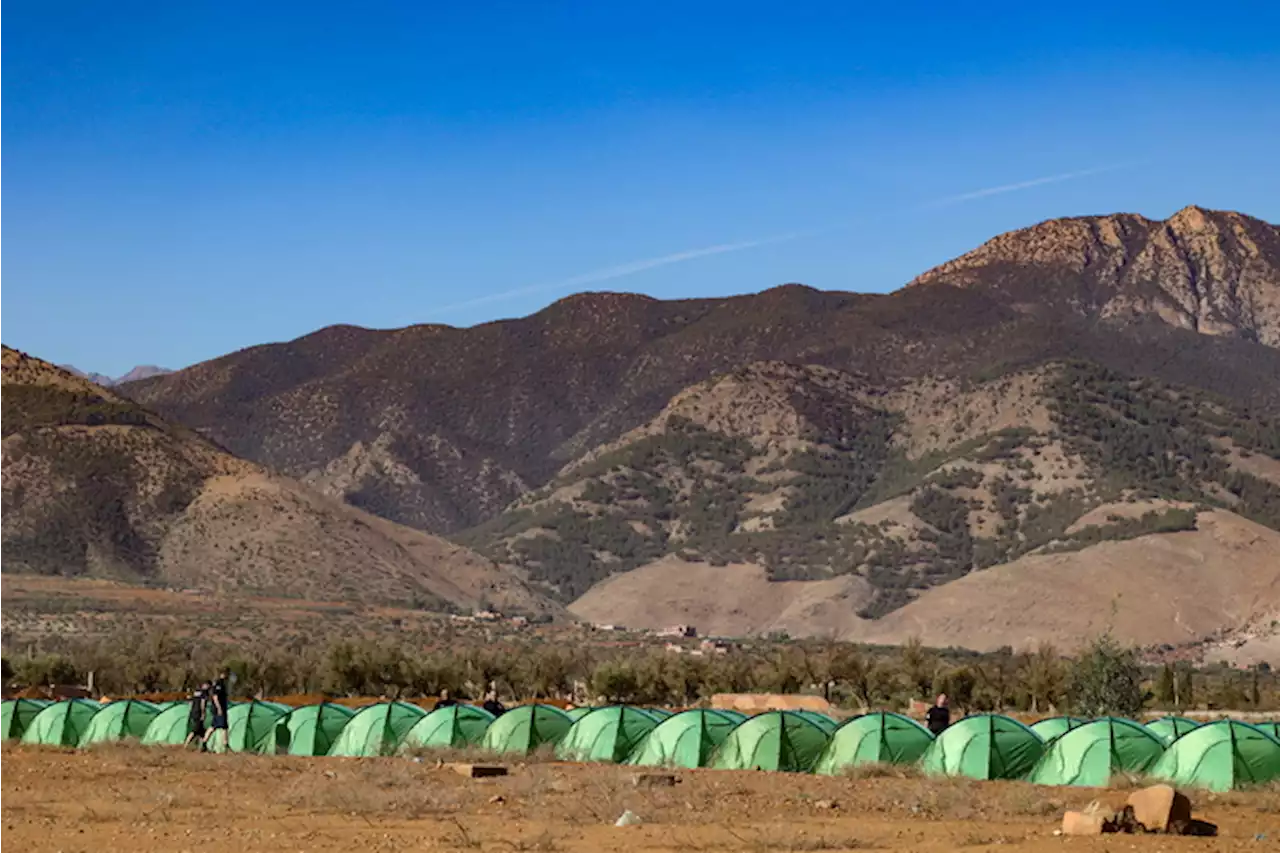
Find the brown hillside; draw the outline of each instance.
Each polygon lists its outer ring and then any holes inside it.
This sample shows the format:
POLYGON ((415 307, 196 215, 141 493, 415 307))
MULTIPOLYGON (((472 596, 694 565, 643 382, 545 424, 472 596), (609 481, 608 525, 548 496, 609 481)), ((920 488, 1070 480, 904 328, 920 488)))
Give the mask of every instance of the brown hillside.
POLYGON ((136 404, 51 365, 6 347, 3 352, 3 525, 4 572, 112 578, 129 582, 218 592, 312 597, 370 603, 389 602, 422 607, 473 606, 483 599, 533 610, 542 603, 511 575, 463 548, 369 515, 228 454, 191 431, 174 426, 136 404))
POLYGON ((386 331, 334 326, 291 342, 251 348, 162 377, 127 384, 125 391, 137 401, 196 429, 236 453, 393 520, 434 532, 453 532, 490 519, 527 491, 544 485, 566 464, 648 422, 682 389, 758 360, 821 365, 881 383, 898 383, 926 376, 990 377, 1057 359, 1082 358, 1129 373, 1213 391, 1280 412, 1280 350, 1276 349, 1279 249, 1276 226, 1241 216, 1187 209, 1163 223, 1127 216, 1055 221, 1012 233, 918 279, 931 284, 881 295, 823 292, 793 284, 749 296, 665 302, 634 295, 600 293, 571 296, 532 316, 463 329, 428 324, 386 331))
POLYGON ((858 626, 857 638, 873 642, 901 642, 918 635, 925 644, 992 650, 1007 645, 1023 649, 1047 640, 1067 649, 1109 628, 1120 641, 1138 645, 1177 644, 1198 640, 1225 629, 1247 626, 1260 614, 1274 612, 1280 600, 1280 533, 1221 510, 1200 515, 1196 530, 1149 536, 1123 542, 1105 542, 1075 553, 1025 557, 1013 563, 983 571, 932 591, 878 622, 858 626))
POLYGON ((1046 640, 1068 651, 1109 627, 1120 641, 1139 645, 1182 644, 1257 624, 1261 616, 1272 617, 1280 603, 1280 533, 1219 510, 1201 515, 1195 531, 1145 536, 1124 542, 1104 542, 1076 552, 1025 557, 925 592, 909 605, 878 620, 862 620, 853 612, 865 587, 836 580, 768 584, 761 569, 747 566, 714 567, 663 560, 598 585, 571 606, 572 612, 595 623, 617 623, 632 628, 660 629, 675 624, 694 624, 702 633, 736 636, 786 630, 789 634, 898 645, 918 636, 926 645, 991 650, 1006 646, 1027 650, 1046 640))
MULTIPOLYGON (((612 578, 668 556, 710 565, 756 565, 774 582, 857 577, 865 594, 845 598, 850 611, 863 619, 883 616, 937 586, 1032 553, 1081 551, 1098 543, 1195 528, 1196 507, 1217 505, 1280 530, 1280 486, 1261 475, 1280 453, 1280 430, 1273 419, 1252 416, 1212 396, 1075 363, 1047 366, 978 383, 935 377, 886 386, 828 368, 764 362, 737 369, 680 392, 652 421, 570 463, 545 486, 528 494, 493 521, 469 531, 462 538, 500 562, 517 566, 562 600, 592 601, 587 590, 607 579, 610 590, 631 588, 612 578)), ((765 615, 745 622, 767 623, 775 611, 765 603, 765 615)), ((721 604, 690 604, 719 613, 721 604)), ((698 586, 714 595, 715 583, 698 586)))

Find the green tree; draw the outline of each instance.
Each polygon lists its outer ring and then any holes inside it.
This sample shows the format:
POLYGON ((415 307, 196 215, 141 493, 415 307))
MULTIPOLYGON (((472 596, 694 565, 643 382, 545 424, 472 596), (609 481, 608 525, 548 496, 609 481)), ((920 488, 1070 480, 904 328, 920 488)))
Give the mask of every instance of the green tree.
POLYGON ((1134 650, 1123 647, 1108 633, 1095 638, 1082 652, 1075 662, 1070 674, 1069 693, 1073 709, 1084 716, 1110 716, 1135 717, 1141 712, 1144 702, 1141 668, 1134 650))
POLYGON ((919 637, 915 636, 907 640, 900 652, 899 664, 908 691, 913 698, 928 698, 933 689, 936 661, 933 655, 925 649, 919 637))
POLYGON ((1005 646, 982 658, 973 665, 977 686, 974 695, 974 704, 978 709, 990 711, 998 711, 1008 707, 1015 691, 1019 666, 1010 647, 1005 646))
POLYGON ((1058 703, 1064 690, 1066 681, 1066 672, 1057 649, 1052 644, 1042 643, 1033 654, 1029 655, 1023 662, 1020 673, 1022 684, 1030 698, 1031 710, 1037 712, 1058 703))
POLYGON ((53 654, 29 657, 19 659, 16 666, 15 681, 25 687, 39 687, 51 685, 64 685, 77 684, 81 679, 81 672, 72 660, 62 655, 53 654))
POLYGON ((961 666, 942 671, 935 685, 940 693, 946 694, 951 704, 959 710, 965 712, 973 706, 975 690, 977 686, 977 678, 973 670, 967 666, 961 666))
POLYGON ((1155 695, 1157 700, 1166 707, 1174 707, 1177 703, 1177 675, 1171 665, 1166 663, 1162 668, 1156 684, 1155 695))
POLYGON ((591 673, 590 685, 593 696, 603 696, 608 703, 629 703, 634 701, 639 689, 637 674, 634 668, 625 661, 609 660, 598 664, 591 673))

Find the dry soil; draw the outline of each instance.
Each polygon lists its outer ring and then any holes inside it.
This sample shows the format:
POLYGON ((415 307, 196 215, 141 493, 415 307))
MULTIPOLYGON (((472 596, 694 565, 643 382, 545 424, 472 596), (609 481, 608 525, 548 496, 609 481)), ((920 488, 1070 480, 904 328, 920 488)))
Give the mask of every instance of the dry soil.
POLYGON ((3 752, 2 803, 3 836, 13 850, 147 853, 206 849, 284 851, 474 850, 479 851, 785 851, 848 850, 955 851, 1212 851, 1273 849, 1280 832, 1280 790, 1193 797, 1198 815, 1221 826, 1218 839, 1123 836, 1065 840, 1053 835, 1064 808, 1085 806, 1093 798, 1120 803, 1126 792, 1038 788, 1023 784, 901 778, 829 778, 755 772, 682 771, 673 787, 635 788, 631 768, 543 763, 513 764, 508 777, 472 781, 425 759, 299 759, 237 755, 217 756, 123 746, 78 752, 7 747, 3 752), (618 828, 613 822, 628 808, 641 818, 640 825, 618 828))

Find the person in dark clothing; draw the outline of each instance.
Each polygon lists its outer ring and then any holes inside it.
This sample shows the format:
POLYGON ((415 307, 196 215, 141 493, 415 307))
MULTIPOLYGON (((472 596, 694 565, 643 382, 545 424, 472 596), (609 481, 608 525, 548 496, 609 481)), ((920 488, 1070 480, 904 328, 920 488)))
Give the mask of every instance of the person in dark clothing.
POLYGON ((483 709, 491 714, 495 717, 501 716, 506 710, 504 706, 498 701, 496 691, 491 689, 485 696, 482 706, 483 709))
POLYGON ((205 748, 206 727, 205 722, 208 683, 204 683, 197 687, 190 698, 188 722, 188 734, 184 742, 184 747, 189 747, 194 743, 198 744, 203 752, 205 748))
POLYGON ((926 713, 926 723, 930 732, 937 736, 947 729, 950 723, 950 713, 947 696, 941 693, 937 698, 934 706, 930 707, 926 713))
POLYGON ((211 726, 205 737, 206 742, 221 732, 222 746, 224 752, 229 750, 227 681, 229 674, 224 668, 213 683, 209 691, 209 701, 211 705, 211 726))
POLYGON ((457 700, 452 699, 447 688, 441 690, 434 708, 437 709, 454 706, 458 704, 457 700))

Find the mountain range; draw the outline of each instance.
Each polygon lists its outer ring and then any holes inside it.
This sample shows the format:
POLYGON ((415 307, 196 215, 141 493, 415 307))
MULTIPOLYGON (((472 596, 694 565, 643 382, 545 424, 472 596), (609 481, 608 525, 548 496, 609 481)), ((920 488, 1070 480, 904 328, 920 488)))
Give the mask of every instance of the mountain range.
POLYGON ((169 369, 152 365, 140 365, 136 366, 126 373, 115 378, 99 373, 82 371, 71 365, 60 365, 61 368, 75 375, 86 379, 93 383, 104 387, 108 387, 170 373, 169 369))
MULTIPOLYGON (((466 567, 433 561, 437 576, 482 571, 526 607, 566 607, 583 618, 654 627, 684 621, 727 634, 778 631, 893 642, 918 633, 931 643, 984 648, 1048 638, 1068 644, 1108 625, 1132 642, 1181 644, 1280 612, 1280 228, 1242 214, 1189 207, 1160 222, 1129 214, 1053 220, 1003 235, 885 295, 822 291, 794 284, 740 297, 667 301, 617 292, 572 295, 529 317, 466 328, 426 325, 383 331, 336 325, 287 343, 256 346, 173 373, 124 383, 111 395, 78 388, 164 425, 132 427, 170 436, 167 454, 210 454, 335 512, 376 522, 396 536, 449 537, 466 567), (1159 608, 1131 602, 1146 594, 1163 596, 1159 608)), ((10 417, 10 354, 6 351, 4 544, 8 551, 20 516, 28 571, 107 572, 99 547, 77 540, 55 559, 45 551, 52 509, 25 496, 38 469, 10 465, 10 453, 49 431, 99 428, 10 417)), ((160 508, 133 499, 134 529, 187 513, 221 473, 205 461, 160 508)), ((198 579, 208 557, 138 564, 198 579)), ((80 469, 56 443, 45 443, 41 465, 59 465, 70 483, 80 469)), ((225 583, 260 583, 225 558, 207 570, 225 583)), ((347 551, 352 578, 367 571, 360 551, 347 551)), ((94 519, 119 499, 74 511, 94 519)), ((336 583, 321 570, 307 595, 336 583)), ((58 408, 25 396, 13 406, 58 408)), ((288 571, 295 584, 311 569, 288 571)), ((392 598, 408 591, 381 584, 392 598)))

